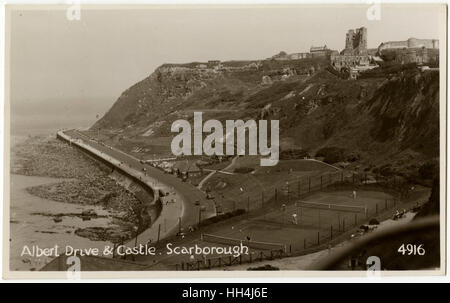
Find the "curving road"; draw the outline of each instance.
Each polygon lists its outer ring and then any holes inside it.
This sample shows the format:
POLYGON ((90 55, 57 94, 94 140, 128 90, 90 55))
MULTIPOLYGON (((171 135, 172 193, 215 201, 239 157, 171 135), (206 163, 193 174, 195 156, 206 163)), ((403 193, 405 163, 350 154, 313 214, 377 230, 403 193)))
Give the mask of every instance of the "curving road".
POLYGON ((220 170, 211 170, 211 171, 205 178, 201 180, 197 186, 197 187, 200 191, 202 187, 205 182, 210 178, 217 172, 219 172, 227 174, 233 174, 226 171, 234 166, 236 161, 239 157, 237 154, 232 160, 230 164, 224 168, 220 170))
MULTIPOLYGON (((160 170, 149 165, 141 163, 138 159, 112 147, 99 142, 76 130, 68 130, 63 133, 73 139, 79 139, 84 144, 104 155, 111 157, 108 161, 113 162, 117 160, 116 164, 120 163, 121 167, 135 176, 139 176, 147 184, 156 191, 160 188, 163 192, 170 193, 165 199, 170 200, 174 199, 176 203, 163 203, 161 214, 151 227, 137 236, 137 244, 145 244, 150 240, 155 243, 159 231, 161 239, 176 234, 178 231, 181 217, 181 227, 185 228, 189 226, 195 225, 199 222, 199 218, 205 219, 216 215, 215 207, 213 201, 207 200, 204 193, 197 188, 188 183, 184 182, 172 175, 166 174, 160 170), (200 201, 200 205, 196 205, 196 201, 200 201), (145 167, 146 173, 142 172, 145 167), (202 206, 206 209, 201 211, 202 206)), ((134 246, 136 240, 134 239, 128 242, 126 246, 134 246)))

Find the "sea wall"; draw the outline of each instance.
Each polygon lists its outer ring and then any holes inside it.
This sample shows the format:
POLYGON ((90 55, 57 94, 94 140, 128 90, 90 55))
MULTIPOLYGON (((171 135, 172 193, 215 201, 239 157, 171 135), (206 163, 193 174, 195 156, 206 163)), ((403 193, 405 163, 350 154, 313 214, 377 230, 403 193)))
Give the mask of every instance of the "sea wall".
POLYGON ((134 193, 137 199, 143 203, 147 203, 147 212, 154 223, 159 216, 162 209, 162 204, 159 196, 159 192, 156 190, 149 184, 141 180, 141 178, 138 173, 134 173, 132 169, 121 165, 119 161, 109 156, 104 154, 85 144, 80 140, 73 139, 62 131, 58 131, 56 135, 57 139, 65 142, 78 149, 92 159, 101 163, 111 169, 111 175, 115 178, 125 178, 129 180, 129 190, 134 193))

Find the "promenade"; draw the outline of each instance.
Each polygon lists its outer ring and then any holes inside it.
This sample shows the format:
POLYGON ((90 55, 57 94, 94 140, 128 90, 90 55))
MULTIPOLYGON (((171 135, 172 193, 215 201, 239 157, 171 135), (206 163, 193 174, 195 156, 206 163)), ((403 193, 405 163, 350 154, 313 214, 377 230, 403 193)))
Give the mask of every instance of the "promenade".
POLYGON ((162 198, 162 208, 160 214, 150 227, 136 237, 124 245, 131 247, 140 244, 146 244, 149 240, 154 244, 158 239, 158 234, 160 239, 175 235, 181 226, 185 230, 190 226, 196 225, 199 221, 216 215, 215 208, 213 201, 207 200, 204 193, 197 188, 185 182, 150 165, 142 163, 138 159, 112 147, 108 146, 89 137, 76 130, 58 131, 60 136, 81 148, 91 152, 129 175, 140 180, 153 190, 155 197, 154 201, 149 201, 149 203, 155 203, 160 191, 167 195, 162 198))

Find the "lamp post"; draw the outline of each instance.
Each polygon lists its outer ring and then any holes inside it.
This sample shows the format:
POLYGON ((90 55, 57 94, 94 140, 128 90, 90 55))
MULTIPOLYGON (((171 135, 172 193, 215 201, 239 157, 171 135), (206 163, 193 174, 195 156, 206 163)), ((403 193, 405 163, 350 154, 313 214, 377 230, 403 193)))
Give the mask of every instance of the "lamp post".
POLYGON ((133 228, 135 232, 135 243, 134 245, 136 248, 137 244, 138 232, 138 228, 139 227, 135 226, 133 228))
MULTIPOLYGON (((246 202, 242 201, 244 196, 245 191, 244 191, 243 187, 240 187, 241 195, 241 199, 240 197, 241 203, 245 202, 244 203, 246 202)), ((246 206, 242 207, 245 208, 245 207, 246 206)), ((235 210, 235 205, 234 208, 235 210)))
POLYGON ((289 183, 290 182, 286 181, 287 189, 287 201, 289 205, 290 200, 289 185, 289 183))

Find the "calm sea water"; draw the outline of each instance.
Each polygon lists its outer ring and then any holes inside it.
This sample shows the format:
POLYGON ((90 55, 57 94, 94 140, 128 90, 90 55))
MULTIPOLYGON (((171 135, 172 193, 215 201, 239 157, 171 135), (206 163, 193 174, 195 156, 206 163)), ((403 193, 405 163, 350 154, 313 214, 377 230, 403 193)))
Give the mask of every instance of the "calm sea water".
POLYGON ((95 119, 87 118, 82 115, 76 116, 72 116, 49 114, 36 114, 28 113, 30 114, 16 115, 11 116, 11 136, 46 135, 55 134, 57 130, 64 128, 89 128, 95 121, 95 119))
POLYGON ((104 98, 102 99, 96 99, 92 101, 88 100, 60 100, 56 99, 40 100, 27 100, 13 101, 10 108, 11 132, 12 135, 37 135, 53 133, 57 130, 63 128, 73 128, 88 127, 94 124, 96 120, 100 117, 112 106, 113 100, 104 98))

